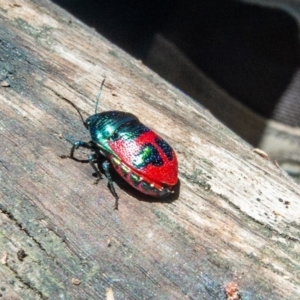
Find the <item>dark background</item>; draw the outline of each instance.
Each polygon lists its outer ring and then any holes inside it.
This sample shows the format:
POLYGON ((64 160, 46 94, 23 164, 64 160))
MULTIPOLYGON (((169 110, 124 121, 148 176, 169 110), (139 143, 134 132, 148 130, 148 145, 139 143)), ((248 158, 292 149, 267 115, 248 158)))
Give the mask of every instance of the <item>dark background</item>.
MULTIPOLYGON (((217 84, 246 107, 258 115, 267 119, 273 118, 280 122, 294 126, 300 126, 300 120, 296 118, 291 118, 288 113, 274 116, 274 109, 287 89, 299 65, 299 33, 297 21, 292 15, 278 8, 249 4, 244 2, 219 0, 202 1, 156 0, 151 1, 123 0, 98 1, 94 0, 55 0, 55 2, 66 9, 110 40, 135 57, 147 62, 147 56, 152 46, 154 37, 158 33, 178 47, 187 58, 217 84)), ((164 71, 154 67, 156 72, 164 74, 164 71)), ((213 113, 218 117, 218 108, 213 113)), ((149 68, 153 67, 149 61, 149 68)), ((188 88, 185 92, 189 94, 188 88)))

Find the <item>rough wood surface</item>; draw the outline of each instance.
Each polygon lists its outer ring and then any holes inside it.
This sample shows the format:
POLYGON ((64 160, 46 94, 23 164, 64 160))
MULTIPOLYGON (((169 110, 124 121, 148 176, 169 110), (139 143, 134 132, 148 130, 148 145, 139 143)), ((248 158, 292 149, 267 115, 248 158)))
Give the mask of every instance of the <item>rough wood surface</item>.
POLYGON ((114 294, 115 299, 224 299, 229 298, 230 290, 237 287, 243 299, 299 299, 300 289, 300 233, 300 189, 271 161, 264 158, 217 121, 209 112, 181 93, 143 65, 126 54, 99 35, 48 1, 22 1, 0 0, 0 72, 1 79, 0 110, 0 175, 0 293, 3 299, 105 299, 114 294), (93 112, 95 99, 100 83, 105 76, 107 81, 102 94, 101 109, 129 111, 139 116, 140 120, 162 135, 177 151, 180 167, 180 184, 178 196, 170 202, 153 201, 134 191, 115 176, 120 202, 118 211, 113 210, 113 198, 107 187, 107 180, 103 179, 95 187, 90 166, 73 161, 60 159, 59 155, 68 153, 70 146, 61 136, 88 141, 90 136, 81 123, 75 111, 62 98, 72 99, 88 115, 93 112))

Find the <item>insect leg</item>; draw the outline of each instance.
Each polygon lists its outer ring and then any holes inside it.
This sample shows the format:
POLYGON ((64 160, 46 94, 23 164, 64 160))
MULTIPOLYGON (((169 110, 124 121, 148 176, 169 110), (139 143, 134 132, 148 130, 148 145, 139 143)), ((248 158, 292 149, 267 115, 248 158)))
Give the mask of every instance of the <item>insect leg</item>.
POLYGON ((99 180, 103 177, 102 176, 99 170, 96 166, 95 161, 97 161, 98 157, 99 156, 95 153, 93 153, 88 156, 88 161, 92 167, 95 172, 97 176, 97 178, 94 183, 94 184, 98 184, 99 180))
POLYGON ((104 161, 102 164, 102 167, 104 171, 106 178, 107 176, 109 187, 115 199, 115 203, 114 208, 117 209, 118 209, 118 200, 119 198, 115 190, 111 176, 109 170, 110 165, 108 161, 104 161))
POLYGON ((70 151, 70 155, 69 156, 65 155, 60 155, 60 158, 68 158, 72 159, 76 161, 83 162, 90 162, 89 158, 88 160, 77 159, 74 155, 75 150, 76 150, 81 147, 83 148, 90 149, 94 149, 93 145, 90 142, 88 143, 82 141, 78 141, 74 142, 68 139, 67 139, 71 144, 72 142, 72 147, 70 151))
POLYGON ((84 148, 88 149, 92 149, 93 148, 91 144, 89 143, 84 142, 80 141, 75 141, 77 142, 74 142, 70 152, 70 158, 76 160, 76 159, 74 155, 75 150, 76 150, 81 147, 84 148))

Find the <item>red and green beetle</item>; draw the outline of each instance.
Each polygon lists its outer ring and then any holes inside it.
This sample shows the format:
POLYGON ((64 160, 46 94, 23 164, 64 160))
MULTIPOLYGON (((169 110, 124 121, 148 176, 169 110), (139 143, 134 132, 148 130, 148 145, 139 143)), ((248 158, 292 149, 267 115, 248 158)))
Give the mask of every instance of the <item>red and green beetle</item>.
POLYGON ((79 141, 73 142, 69 140, 73 145, 69 156, 60 156, 63 158, 69 158, 83 162, 74 156, 74 151, 81 147, 92 150, 87 160, 83 160, 89 162, 98 176, 97 183, 101 177, 101 173, 96 166, 95 162, 99 161, 100 157, 105 158, 102 164, 103 171, 108 180, 109 186, 115 199, 115 208, 118 209, 118 196, 115 190, 109 169, 111 164, 119 175, 133 187, 143 193, 155 197, 163 197, 173 192, 174 187, 178 181, 178 164, 175 152, 168 143, 149 128, 140 122, 136 116, 130 113, 118 111, 109 111, 97 113, 97 107, 104 83, 103 79, 97 99, 95 113, 84 120, 78 107, 68 99, 64 99, 76 109, 80 116, 84 125, 90 132, 91 138, 91 142, 85 142, 79 141))

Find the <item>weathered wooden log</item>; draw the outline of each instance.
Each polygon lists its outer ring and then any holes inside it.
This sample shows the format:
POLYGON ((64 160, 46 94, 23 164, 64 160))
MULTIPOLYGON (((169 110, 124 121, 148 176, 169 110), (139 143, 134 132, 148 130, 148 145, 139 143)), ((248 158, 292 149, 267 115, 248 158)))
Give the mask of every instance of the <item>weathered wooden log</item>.
POLYGON ((0 19, 1 86, 0 155, 0 219, 1 225, 0 262, 0 293, 3 299, 105 299, 113 294, 116 299, 231 299, 238 299, 237 292, 245 299, 299 299, 300 289, 299 257, 300 249, 300 188, 286 176, 276 164, 262 156, 215 119, 209 112, 162 79, 138 61, 129 56, 91 29, 48 1, 19 1, 1 0, 0 19), (107 187, 107 179, 101 180, 97 186, 93 185, 92 169, 89 165, 60 159, 59 155, 69 153, 70 145, 63 137, 89 141, 89 134, 83 126, 75 110, 62 99, 72 100, 87 116, 93 113, 96 95, 103 77, 107 79, 100 102, 100 110, 124 110, 137 115, 141 121, 163 136, 176 150, 179 162, 180 184, 176 197, 165 201, 152 199, 132 190, 118 175, 114 177, 120 200, 119 211, 113 210, 114 199, 107 187))

